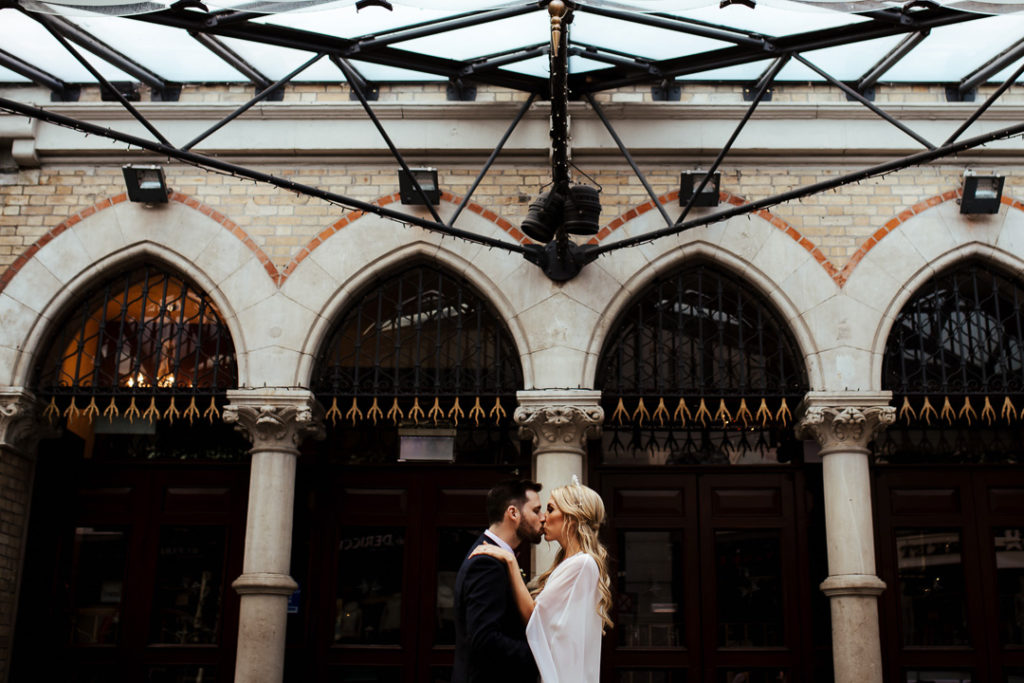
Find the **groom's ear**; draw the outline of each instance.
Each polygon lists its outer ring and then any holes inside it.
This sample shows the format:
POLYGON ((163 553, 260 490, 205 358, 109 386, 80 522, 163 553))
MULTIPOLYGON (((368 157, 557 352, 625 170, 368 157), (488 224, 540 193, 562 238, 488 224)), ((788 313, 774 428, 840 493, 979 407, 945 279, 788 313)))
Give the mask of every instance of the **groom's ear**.
POLYGON ((512 520, 516 520, 520 513, 519 509, 515 505, 510 505, 506 510, 506 515, 510 517, 512 520))

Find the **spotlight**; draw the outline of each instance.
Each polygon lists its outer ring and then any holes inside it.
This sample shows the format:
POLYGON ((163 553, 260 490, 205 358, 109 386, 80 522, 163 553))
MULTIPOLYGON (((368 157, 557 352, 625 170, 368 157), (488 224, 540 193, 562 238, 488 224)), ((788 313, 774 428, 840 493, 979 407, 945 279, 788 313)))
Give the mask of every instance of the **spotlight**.
POLYGON ((960 204, 960 214, 993 214, 998 212, 1005 178, 1001 176, 989 175, 978 175, 971 171, 967 171, 964 176, 962 197, 960 204))
POLYGON ((565 200, 561 194, 552 190, 543 193, 530 205, 527 216, 521 226, 522 231, 530 238, 542 244, 551 241, 557 229, 562 222, 565 200))
POLYGON ((167 203, 169 192, 162 167, 154 165, 135 165, 129 164, 122 167, 128 196, 130 201, 150 204, 167 203))
POLYGON ((595 235, 599 229, 598 221, 601 210, 598 189, 587 185, 575 185, 570 187, 569 195, 565 202, 564 213, 564 222, 566 233, 577 235, 595 235))
MULTIPOLYGON (((698 207, 713 207, 718 205, 720 189, 720 173, 715 172, 708 180, 703 189, 692 205, 698 207)), ((706 174, 705 171, 686 171, 681 173, 679 196, 680 206, 686 206, 693 195, 694 191, 706 174)))
POLYGON ((412 178, 414 178, 431 204, 436 206, 440 202, 440 192, 438 184, 437 168, 409 168, 412 177, 403 170, 399 170, 399 179, 401 203, 408 205, 424 205, 422 198, 415 189, 412 178))

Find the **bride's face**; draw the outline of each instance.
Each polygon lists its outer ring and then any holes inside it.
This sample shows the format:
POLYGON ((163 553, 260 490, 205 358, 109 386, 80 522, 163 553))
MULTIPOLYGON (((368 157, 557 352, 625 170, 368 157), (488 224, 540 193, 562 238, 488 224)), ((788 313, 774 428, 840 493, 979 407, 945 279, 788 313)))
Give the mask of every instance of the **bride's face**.
POLYGON ((546 518, 544 526, 544 532, 545 540, 550 541, 557 541, 564 546, 563 534, 564 532, 564 515, 555 502, 554 498, 549 498, 546 511, 546 518))

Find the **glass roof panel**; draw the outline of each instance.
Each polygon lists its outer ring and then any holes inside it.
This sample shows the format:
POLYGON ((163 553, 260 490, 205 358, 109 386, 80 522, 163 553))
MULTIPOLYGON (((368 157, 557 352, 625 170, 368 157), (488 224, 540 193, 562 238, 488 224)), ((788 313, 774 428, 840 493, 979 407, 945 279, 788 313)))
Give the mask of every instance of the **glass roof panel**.
POLYGON ((867 18, 834 9, 783 0, 758 0, 754 9, 736 3, 721 8, 718 3, 704 3, 699 7, 683 11, 669 12, 675 15, 771 36, 789 35, 814 30, 831 28, 868 21, 867 18))
POLYGON ((627 25, 621 20, 581 12, 576 15, 571 28, 570 36, 573 41, 620 51, 649 59, 666 59, 703 51, 729 47, 730 43, 670 30, 642 25, 627 25))
MULTIPOLYGON (((250 41, 227 38, 219 39, 261 73, 273 81, 280 79, 312 58, 316 53, 261 44, 250 41)), ((339 81, 344 79, 339 69, 325 57, 296 76, 294 81, 339 81)), ((208 59, 221 60, 209 53, 208 59)))
POLYGON ((884 77, 883 81, 940 82, 951 82, 958 81, 978 67, 991 59, 1012 44, 1021 40, 1024 35, 1024 15, 1015 14, 980 18, 965 26, 957 25, 935 28, 920 46, 895 65, 884 77))
POLYGON ((550 23, 547 13, 534 12, 529 14, 447 32, 440 34, 393 44, 397 48, 439 57, 467 60, 532 44, 544 42, 550 35, 550 23))

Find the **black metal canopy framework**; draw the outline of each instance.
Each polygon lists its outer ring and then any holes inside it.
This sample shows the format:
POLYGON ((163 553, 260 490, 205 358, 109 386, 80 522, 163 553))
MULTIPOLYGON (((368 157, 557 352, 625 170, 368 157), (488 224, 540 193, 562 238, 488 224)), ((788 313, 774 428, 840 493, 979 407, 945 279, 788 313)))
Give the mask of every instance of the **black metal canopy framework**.
MULTIPOLYGON (((79 48, 149 86, 155 100, 174 100, 181 87, 96 37, 67 17, 31 12, 17 0, 0 0, 0 13, 19 12, 39 22, 94 77, 108 99, 117 99, 149 132, 152 138, 140 138, 0 96, 0 108, 87 133, 102 135, 169 158, 263 182, 434 231, 523 254, 555 279, 568 279, 599 255, 892 171, 924 163, 1024 132, 1024 123, 966 139, 960 137, 1024 71, 1023 64, 942 144, 931 142, 872 103, 873 89, 883 76, 924 42, 933 30, 974 21, 983 16, 926 2, 909 2, 903 7, 860 12, 846 24, 784 35, 769 35, 661 12, 630 11, 587 0, 519 2, 497 8, 456 14, 351 38, 277 24, 272 13, 236 9, 207 12, 200 3, 176 3, 173 7, 124 18, 185 32, 255 85, 256 96, 185 145, 170 141, 130 103, 139 98, 139 90, 131 84, 110 82, 79 48), (597 247, 575 245, 560 231, 550 248, 512 243, 454 228, 458 213, 445 224, 434 210, 430 219, 389 209, 215 159, 192 151, 201 141, 260 101, 280 95, 283 86, 318 62, 333 64, 372 119, 400 167, 409 168, 372 109, 378 86, 361 72, 371 65, 395 68, 449 81, 454 98, 467 97, 474 83, 528 92, 529 96, 463 201, 464 205, 535 98, 551 100, 552 113, 564 112, 568 100, 585 99, 608 130, 652 200, 655 194, 592 95, 609 89, 649 85, 669 97, 677 79, 742 65, 768 64, 759 78, 745 85, 751 103, 696 190, 695 197, 728 154, 735 140, 790 60, 803 66, 911 137, 924 150, 832 179, 689 219, 689 204, 674 221, 659 203, 666 228, 597 247), (441 36, 455 40, 461 30, 490 26, 535 12, 551 13, 560 23, 559 36, 535 35, 523 46, 468 58, 441 56, 412 49, 418 39, 441 36), (679 56, 648 58, 612 47, 572 41, 573 18, 586 14, 621 23, 623 31, 649 26, 679 37, 679 56), (810 59, 806 53, 900 35, 905 38, 855 80, 841 81, 810 59), (301 65, 275 82, 232 49, 227 40, 300 51, 307 56, 301 65), (517 71, 514 67, 546 54, 551 62, 548 78, 517 71), (573 72, 568 57, 582 57, 592 66, 573 72), (712 48, 689 52, 690 39, 711 42, 712 48)), ((946 86, 951 100, 970 98, 978 86, 1024 58, 1024 40, 1016 43, 946 86)), ((82 84, 68 82, 33 64, 29 58, 0 50, 0 65, 52 91, 54 100, 75 99, 82 84)), ((552 181, 567 183, 567 120, 553 115, 552 148, 552 181)))

